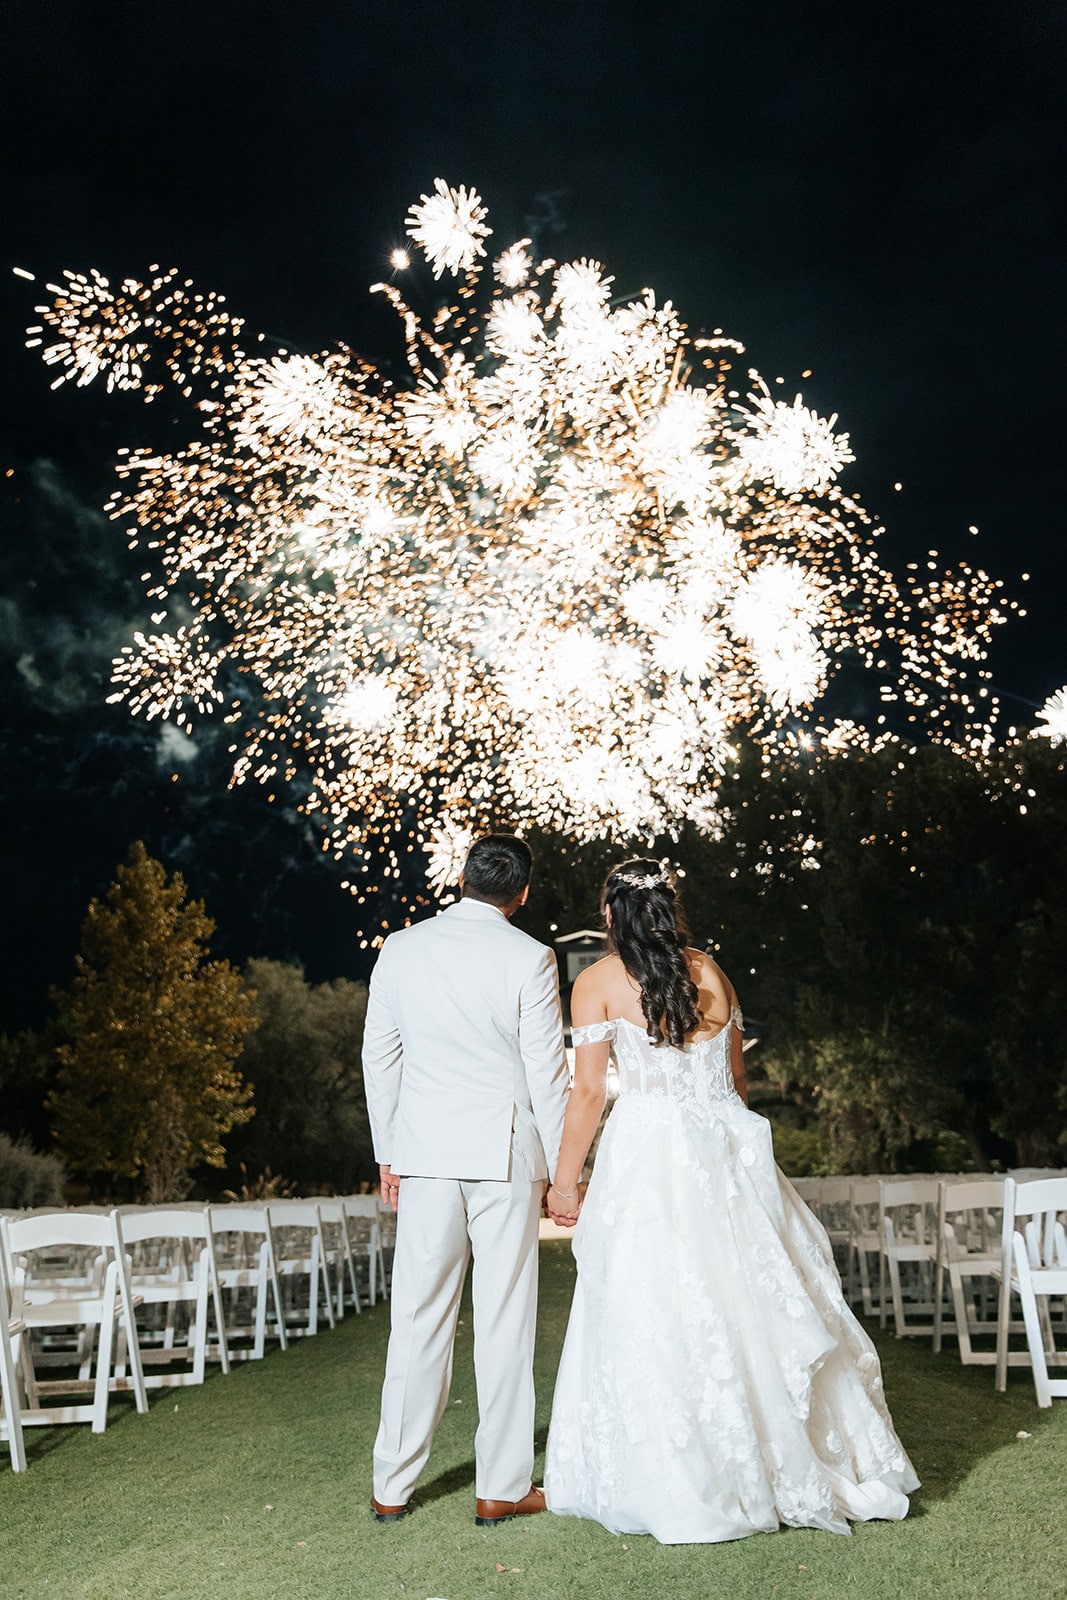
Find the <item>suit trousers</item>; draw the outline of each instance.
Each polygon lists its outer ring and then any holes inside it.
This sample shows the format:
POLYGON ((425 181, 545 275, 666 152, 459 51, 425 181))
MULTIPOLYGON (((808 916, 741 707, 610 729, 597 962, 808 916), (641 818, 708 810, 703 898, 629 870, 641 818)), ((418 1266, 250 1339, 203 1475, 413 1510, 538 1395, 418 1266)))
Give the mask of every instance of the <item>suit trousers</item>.
POLYGON ((391 1293, 391 1329, 382 1394, 380 1424, 374 1450, 374 1496, 383 1505, 405 1505, 429 1454, 433 1435, 447 1402, 452 1373, 454 1341, 464 1278, 473 1253, 474 1353, 479 1419, 475 1443, 477 1497, 515 1501, 530 1489, 533 1462, 534 1404, 533 1364, 538 1272, 538 1228, 544 1182, 530 1182, 520 1171, 512 1181, 402 1177, 391 1293))

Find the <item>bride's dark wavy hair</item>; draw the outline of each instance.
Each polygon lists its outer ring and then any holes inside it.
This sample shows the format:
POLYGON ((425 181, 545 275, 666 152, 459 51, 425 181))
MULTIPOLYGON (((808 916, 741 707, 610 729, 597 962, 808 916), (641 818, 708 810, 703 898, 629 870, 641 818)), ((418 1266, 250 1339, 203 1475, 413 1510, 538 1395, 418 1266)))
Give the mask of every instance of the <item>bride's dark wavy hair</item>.
POLYGON ((697 988, 690 975, 684 952, 691 936, 672 876, 653 858, 636 858, 620 863, 609 872, 602 891, 601 908, 611 912, 608 940, 628 973, 640 986, 642 1007, 650 1041, 680 1047, 702 1021, 697 988))

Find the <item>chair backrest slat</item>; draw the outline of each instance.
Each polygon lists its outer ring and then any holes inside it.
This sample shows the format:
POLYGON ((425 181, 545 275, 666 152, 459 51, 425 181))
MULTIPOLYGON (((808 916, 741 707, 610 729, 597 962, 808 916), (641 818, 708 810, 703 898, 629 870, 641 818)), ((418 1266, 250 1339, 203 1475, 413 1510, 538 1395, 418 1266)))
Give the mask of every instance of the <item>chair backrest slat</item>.
POLYGON ((96 1246, 110 1246, 114 1239, 114 1228, 111 1215, 98 1212, 59 1211, 29 1217, 6 1220, 6 1230, 12 1251, 23 1252, 63 1245, 96 1246))
POLYGON ((962 1212, 1002 1208, 1004 1201, 1004 1180, 966 1181, 947 1183, 944 1188, 944 1207, 946 1212, 962 1212))
POLYGON ((1029 1215, 1067 1210, 1067 1177, 1060 1176, 1015 1183, 1014 1211, 1016 1216, 1029 1215))
POLYGON ((197 1211, 172 1208, 121 1208, 116 1215, 122 1239, 125 1243, 140 1242, 152 1239, 175 1239, 202 1240, 207 1237, 209 1228, 207 1207, 197 1211))

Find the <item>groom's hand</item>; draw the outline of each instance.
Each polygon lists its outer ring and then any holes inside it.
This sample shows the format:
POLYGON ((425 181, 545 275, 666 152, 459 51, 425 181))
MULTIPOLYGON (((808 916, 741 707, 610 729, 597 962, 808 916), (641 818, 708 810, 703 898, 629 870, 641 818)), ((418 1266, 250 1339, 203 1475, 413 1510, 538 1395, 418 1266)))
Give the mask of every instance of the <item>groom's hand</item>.
POLYGON ((396 1212, 398 1208, 398 1200, 400 1184, 400 1177, 393 1174, 389 1165, 384 1164, 379 1167, 382 1202, 396 1212))

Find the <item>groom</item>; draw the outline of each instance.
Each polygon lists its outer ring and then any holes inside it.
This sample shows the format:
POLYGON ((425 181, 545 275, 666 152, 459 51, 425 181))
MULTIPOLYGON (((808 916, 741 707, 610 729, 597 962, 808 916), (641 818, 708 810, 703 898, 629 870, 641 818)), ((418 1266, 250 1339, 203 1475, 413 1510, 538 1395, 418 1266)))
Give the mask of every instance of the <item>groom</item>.
POLYGON ((391 1328, 374 1461, 373 1512, 380 1522, 402 1518, 448 1398, 458 1311, 467 1264, 473 1254, 474 1353, 479 1416, 476 1438, 476 1520, 481 1526, 544 1510, 543 1490, 531 1487, 534 1416, 533 1356, 536 1306, 538 1225, 544 1186, 558 1154, 569 1084, 554 954, 509 923, 528 897, 531 853, 524 840, 492 833, 473 843, 461 877, 462 899, 436 917, 395 933, 385 941, 371 980, 362 1054, 366 1093, 384 1200, 398 1211, 391 1305, 391 1328))

